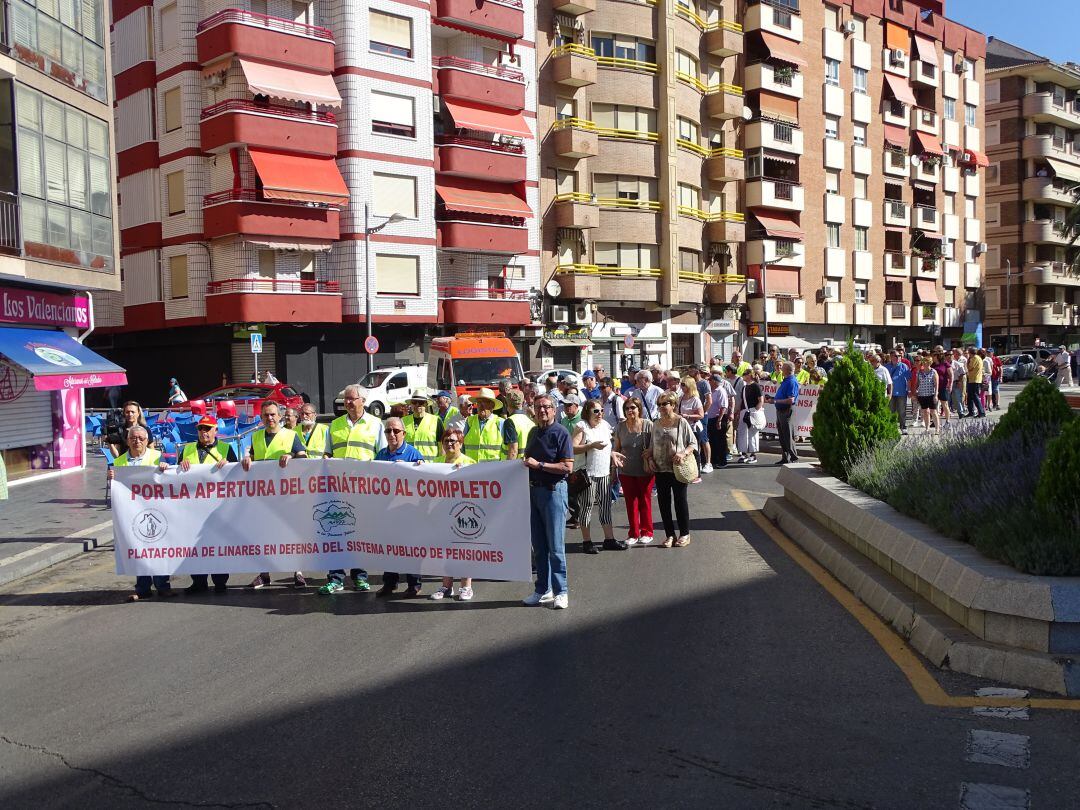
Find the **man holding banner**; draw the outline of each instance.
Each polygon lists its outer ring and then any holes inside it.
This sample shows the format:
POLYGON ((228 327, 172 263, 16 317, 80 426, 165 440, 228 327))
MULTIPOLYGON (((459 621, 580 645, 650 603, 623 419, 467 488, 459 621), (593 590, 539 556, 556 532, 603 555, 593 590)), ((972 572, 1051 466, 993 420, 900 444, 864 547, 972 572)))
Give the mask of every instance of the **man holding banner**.
MULTIPOLYGON (((145 427, 137 424, 128 429, 127 435, 128 450, 116 458, 113 466, 108 469, 108 481, 114 480, 114 467, 141 466, 155 466, 162 472, 169 468, 167 464, 161 461, 161 453, 149 445, 149 434, 145 427)), ((128 601, 133 602, 149 598, 152 594, 152 588, 156 588, 161 598, 169 598, 175 595, 171 587, 170 576, 136 576, 136 593, 129 596, 128 601)))
MULTIPOLYGON (((198 433, 197 442, 186 445, 183 449, 179 465, 180 471, 189 472, 193 466, 206 465, 214 465, 218 471, 228 462, 238 462, 237 456, 232 444, 217 440, 217 422, 215 418, 204 415, 197 424, 198 433)), ((183 590, 186 596, 209 591, 207 574, 191 574, 191 584, 183 590)), ((224 593, 227 589, 229 574, 215 574, 210 575, 213 580, 215 593, 224 593)))
MULTIPOLYGON (((385 420, 384 433, 387 445, 376 454, 375 460, 394 463, 401 462, 420 464, 424 463, 424 457, 417 449, 405 441, 405 429, 403 421, 395 416, 385 420)), ((400 580, 400 573, 387 571, 383 575, 383 585, 376 594, 377 597, 385 597, 394 592, 400 580)), ((406 574, 408 587, 405 592, 405 598, 415 598, 419 597, 422 584, 420 574, 406 574)))

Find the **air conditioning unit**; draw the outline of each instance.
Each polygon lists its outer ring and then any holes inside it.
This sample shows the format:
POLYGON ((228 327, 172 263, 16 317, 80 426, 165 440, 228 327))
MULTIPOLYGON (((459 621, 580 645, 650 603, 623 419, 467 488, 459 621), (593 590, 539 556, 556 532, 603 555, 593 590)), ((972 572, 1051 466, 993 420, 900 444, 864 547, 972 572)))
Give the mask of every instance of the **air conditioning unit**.
POLYGON ((591 304, 580 304, 575 309, 575 323, 580 325, 591 324, 593 320, 593 312, 591 304))
POLYGON ((968 67, 966 58, 961 57, 957 57, 954 63, 954 72, 958 74, 962 74, 966 73, 968 67))
POLYGON ((836 298, 837 296, 837 289, 835 284, 825 284, 818 292, 819 301, 824 301, 836 298))
POLYGON ((515 67, 518 63, 518 59, 517 55, 509 53, 499 53, 499 66, 506 66, 515 67))
POLYGON ((569 307, 564 305, 551 305, 551 322, 556 323, 561 323, 565 324, 569 322, 569 307))
POLYGON ((843 22, 840 29, 843 33, 847 35, 851 35, 855 33, 857 29, 856 24, 854 20, 848 20, 843 22))
POLYGON ((758 283, 757 279, 751 278, 746 278, 747 292, 748 294, 753 295, 758 293, 758 283))
POLYGON ((223 87, 225 83, 225 73, 215 73, 206 77, 205 84, 208 88, 213 88, 215 89, 223 87))
POLYGON ((976 251, 978 255, 982 255, 986 253, 988 249, 987 243, 983 243, 979 242, 976 247, 976 251))
POLYGON ((950 168, 953 164, 953 159, 950 154, 947 152, 942 155, 941 162, 941 166, 944 168, 950 168))
POLYGON ((890 56, 890 61, 892 65, 901 65, 905 63, 906 55, 902 49, 892 49, 890 56))

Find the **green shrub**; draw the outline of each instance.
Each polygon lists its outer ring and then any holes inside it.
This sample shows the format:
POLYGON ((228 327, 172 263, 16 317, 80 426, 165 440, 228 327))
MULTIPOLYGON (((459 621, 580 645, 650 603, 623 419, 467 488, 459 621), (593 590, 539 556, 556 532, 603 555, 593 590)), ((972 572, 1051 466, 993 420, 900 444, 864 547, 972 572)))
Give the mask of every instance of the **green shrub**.
POLYGON ((899 429, 895 417, 890 413, 886 389, 875 375, 869 363, 849 344, 848 351, 837 360, 823 387, 814 416, 811 443, 817 452, 823 468, 832 475, 847 481, 848 470, 854 460, 872 448, 884 443, 891 444, 899 440, 899 429))
POLYGON ((1036 492, 1036 505, 1051 534, 1071 539, 1069 546, 1074 560, 1080 560, 1080 419, 1074 418, 1065 423, 1057 437, 1048 443, 1036 492))
POLYGON ((1000 419, 992 434, 992 438, 996 441, 1008 438, 1019 432, 1029 437, 1038 432, 1049 430, 1051 435, 1056 435, 1061 426, 1073 418, 1070 408, 1062 393, 1044 377, 1036 376, 1024 388, 1000 419))

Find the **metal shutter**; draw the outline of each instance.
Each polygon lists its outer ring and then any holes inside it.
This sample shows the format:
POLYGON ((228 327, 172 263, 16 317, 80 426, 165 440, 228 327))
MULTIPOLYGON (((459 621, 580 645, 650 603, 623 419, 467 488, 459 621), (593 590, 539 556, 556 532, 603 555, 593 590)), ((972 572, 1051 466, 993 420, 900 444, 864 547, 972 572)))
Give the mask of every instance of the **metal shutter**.
POLYGON ((0 449, 19 448, 51 443, 54 439, 52 393, 35 390, 32 382, 24 371, 0 362, 0 449))

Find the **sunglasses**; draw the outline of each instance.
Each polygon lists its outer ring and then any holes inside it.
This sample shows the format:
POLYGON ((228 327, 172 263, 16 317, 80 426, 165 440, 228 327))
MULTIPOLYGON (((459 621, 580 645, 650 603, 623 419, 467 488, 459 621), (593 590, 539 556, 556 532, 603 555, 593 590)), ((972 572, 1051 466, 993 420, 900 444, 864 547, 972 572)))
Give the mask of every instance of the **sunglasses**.
POLYGON ((397 429, 389 428, 384 430, 384 434, 389 435, 393 435, 402 434, 405 432, 401 429, 397 429))
POLYGON ((213 427, 204 425, 202 426, 198 426, 198 430, 201 431, 208 431, 212 429, 212 428, 213 427))

